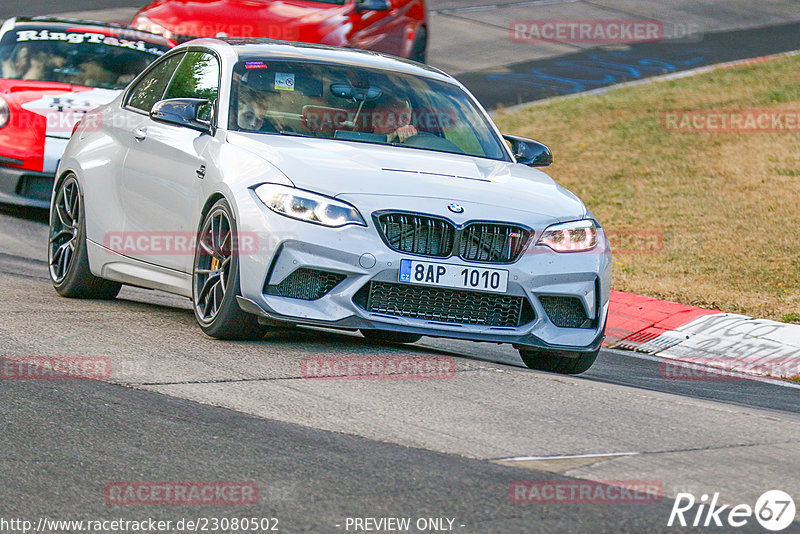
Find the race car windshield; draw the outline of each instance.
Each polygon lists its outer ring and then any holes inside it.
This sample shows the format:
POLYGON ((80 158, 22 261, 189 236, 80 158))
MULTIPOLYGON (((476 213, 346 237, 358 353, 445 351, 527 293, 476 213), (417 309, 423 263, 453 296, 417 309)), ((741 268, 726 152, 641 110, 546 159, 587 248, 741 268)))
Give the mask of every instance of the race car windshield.
POLYGON ((36 28, 24 27, 7 32, 0 43, 0 60, 3 78, 35 81, 56 82, 95 88, 122 89, 137 75, 153 61, 169 49, 168 44, 142 39, 143 33, 114 28, 110 29, 89 27, 65 29, 57 28, 36 28))
POLYGON ((229 126, 232 130, 333 139, 356 142, 388 145, 459 154, 501 160, 508 159, 501 140, 483 114, 464 91, 456 85, 433 79, 387 70, 298 61, 244 60, 234 67, 229 126))

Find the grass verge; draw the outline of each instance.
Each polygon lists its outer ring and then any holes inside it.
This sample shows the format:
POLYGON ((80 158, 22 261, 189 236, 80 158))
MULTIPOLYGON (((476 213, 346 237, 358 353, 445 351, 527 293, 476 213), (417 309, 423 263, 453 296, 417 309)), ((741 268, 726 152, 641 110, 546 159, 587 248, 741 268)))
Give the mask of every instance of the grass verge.
POLYGON ((559 100, 513 112, 499 112, 495 119, 503 132, 537 139, 553 148, 555 164, 546 170, 554 179, 581 197, 621 246, 614 252, 614 289, 721 310, 777 320, 800 323, 800 133, 673 133, 662 127, 662 113, 677 110, 727 110, 776 109, 800 112, 800 55, 742 67, 723 69, 687 78, 616 89, 604 94, 559 100))

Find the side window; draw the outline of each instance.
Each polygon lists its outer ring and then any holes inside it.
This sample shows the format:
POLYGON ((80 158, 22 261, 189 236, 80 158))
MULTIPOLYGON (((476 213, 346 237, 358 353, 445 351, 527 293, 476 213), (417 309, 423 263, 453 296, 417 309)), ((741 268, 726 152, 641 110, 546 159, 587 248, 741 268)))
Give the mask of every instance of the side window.
POLYGON ((167 90, 165 98, 200 98, 207 99, 213 103, 217 99, 219 87, 219 65, 217 59, 212 54, 201 52, 192 51, 185 54, 184 58, 177 70, 167 90))
POLYGON ((184 54, 177 54, 159 63, 143 78, 139 81, 129 94, 127 104, 129 106, 149 113, 155 103, 161 100, 168 83, 184 54))

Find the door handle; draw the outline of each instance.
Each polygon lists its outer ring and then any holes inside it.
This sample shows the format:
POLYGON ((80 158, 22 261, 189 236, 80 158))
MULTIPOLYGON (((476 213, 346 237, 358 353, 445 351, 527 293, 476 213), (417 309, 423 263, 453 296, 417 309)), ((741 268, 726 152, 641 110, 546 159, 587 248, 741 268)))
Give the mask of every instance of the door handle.
POLYGON ((133 133, 134 138, 138 141, 143 141, 146 137, 147 133, 147 129, 143 127, 134 130, 133 133))

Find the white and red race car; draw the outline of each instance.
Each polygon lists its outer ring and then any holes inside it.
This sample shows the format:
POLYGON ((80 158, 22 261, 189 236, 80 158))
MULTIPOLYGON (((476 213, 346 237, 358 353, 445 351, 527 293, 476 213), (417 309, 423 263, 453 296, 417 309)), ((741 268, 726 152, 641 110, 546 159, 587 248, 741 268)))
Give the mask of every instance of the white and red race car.
POLYGON ((105 23, 40 17, 9 19, 0 28, 0 163, 0 203, 39 208, 49 208, 54 174, 74 126, 87 111, 112 101, 132 79, 173 45, 164 37, 105 23))

